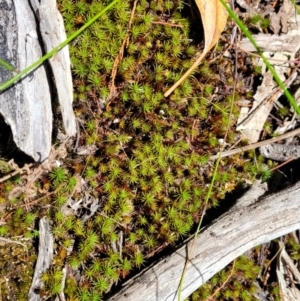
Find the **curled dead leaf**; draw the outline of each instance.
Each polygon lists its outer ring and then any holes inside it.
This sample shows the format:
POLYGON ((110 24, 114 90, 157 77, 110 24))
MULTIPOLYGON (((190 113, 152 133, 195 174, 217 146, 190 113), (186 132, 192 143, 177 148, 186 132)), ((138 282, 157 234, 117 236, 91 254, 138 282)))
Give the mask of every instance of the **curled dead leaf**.
POLYGON ((197 68, 205 56, 218 41, 226 25, 228 14, 225 8, 222 3, 218 0, 195 0, 197 6, 200 12, 204 31, 205 40, 203 53, 199 57, 195 62, 177 82, 166 92, 165 92, 164 96, 167 97, 186 79, 193 70, 197 68))

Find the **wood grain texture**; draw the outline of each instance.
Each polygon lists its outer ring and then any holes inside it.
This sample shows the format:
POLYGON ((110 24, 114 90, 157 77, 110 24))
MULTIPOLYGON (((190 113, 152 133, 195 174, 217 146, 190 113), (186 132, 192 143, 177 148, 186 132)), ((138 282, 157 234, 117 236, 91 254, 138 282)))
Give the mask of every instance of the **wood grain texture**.
MULTIPOLYGON (((185 274, 181 296, 182 300, 186 298, 219 271, 236 258, 255 246, 266 242, 300 228, 300 183, 297 184, 279 193, 268 196, 250 205, 248 197, 243 198, 225 214, 203 230, 195 240, 185 274)), ((136 301, 140 300, 147 301, 172 301, 177 300, 177 291, 181 276, 187 256, 191 249, 192 242, 190 240, 168 257, 164 258, 160 261, 127 282, 122 290, 109 299, 109 301, 136 301)))
MULTIPOLYGON (((49 59, 50 66, 51 66, 56 88, 65 131, 68 136, 74 136, 76 133, 76 124, 75 117, 72 106, 73 100, 73 87, 68 46, 66 46, 49 59)), ((39 30, 42 38, 45 51, 48 52, 57 46, 67 38, 66 35, 63 20, 61 15, 57 8, 56 0, 29 0, 32 6, 38 21, 39 30)))
MULTIPOLYGON (((14 141, 18 148, 37 161, 44 161, 49 155, 51 147, 52 123, 52 117, 51 97, 57 93, 64 126, 67 136, 74 136, 76 132, 76 126, 75 117, 72 106, 73 98, 73 90, 68 47, 64 47, 48 61, 52 71, 45 68, 46 64, 42 65, 25 76, 17 83, 0 94, 0 113, 4 118, 5 122, 11 127, 14 141)), ((43 56, 43 52, 48 52, 65 40, 66 36, 62 17, 56 7, 56 0, 39 1, 35 0, 26 1, 20 0, 0 0, 0 58, 14 66, 16 70, 22 70, 29 66, 43 56)), ((0 66, 0 82, 4 82, 12 77, 14 73, 0 66)))
POLYGON ((49 223, 46 218, 42 218, 39 222, 39 245, 37 262, 36 263, 35 270, 31 286, 29 292, 28 297, 28 301, 39 301, 43 299, 38 293, 39 289, 42 288, 43 284, 41 279, 42 273, 46 271, 50 266, 52 262, 53 256, 53 247, 54 239, 50 231, 50 227, 49 223))
MULTIPOLYGON (((48 157, 51 147, 52 121, 52 115, 50 91, 49 84, 44 66, 41 66, 30 73, 12 87, 8 89, 0 94, 0 113, 4 118, 5 122, 10 125, 15 143, 23 151, 30 156, 36 161, 43 161, 48 157)), ((16 69, 21 70, 27 67, 42 56, 42 52, 40 43, 36 29, 35 17, 27 1, 19 0, 0 0, 0 32, 1 36, 0 43, 0 55, 2 59, 13 65, 16 69)), ((0 82, 4 82, 13 76, 13 73, 0 67, 0 82)))

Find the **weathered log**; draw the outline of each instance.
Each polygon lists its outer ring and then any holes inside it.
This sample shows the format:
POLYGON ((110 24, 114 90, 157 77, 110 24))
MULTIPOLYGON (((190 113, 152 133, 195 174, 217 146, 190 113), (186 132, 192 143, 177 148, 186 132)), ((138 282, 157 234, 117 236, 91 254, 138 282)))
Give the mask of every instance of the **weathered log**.
MULTIPOLYGON (((294 32, 290 34, 279 35, 271 34, 260 33, 252 36, 258 46, 258 47, 264 51, 275 52, 284 52, 294 54, 300 47, 300 36, 294 32)), ((243 38, 239 45, 242 49, 246 51, 253 52, 257 51, 253 45, 248 38, 243 38)), ((269 60, 272 62, 272 59, 269 60)))
MULTIPOLYGON (((73 96, 73 88, 71 70, 68 46, 66 46, 48 60, 52 69, 61 110, 64 127, 67 135, 72 136, 76 134, 76 127, 75 116, 72 108, 73 96)), ((46 52, 50 51, 57 46, 67 38, 66 36, 63 19, 57 8, 56 0, 30 0, 34 11, 39 23, 38 23, 44 46, 46 52)))
POLYGON ((28 301, 38 301, 42 300, 42 299, 38 292, 44 286, 41 279, 42 273, 48 269, 52 262, 53 256, 53 247, 54 239, 50 231, 50 226, 46 218, 41 218, 39 224, 39 243, 38 256, 35 268, 35 270, 31 286, 29 292, 28 297, 28 301))
MULTIPOLYGON (((42 161, 47 158, 51 148, 52 120, 52 114, 50 88, 45 68, 43 65, 30 73, 17 83, 0 94, 0 112, 6 123, 10 125, 14 141, 19 149, 20 149, 37 161, 42 161)), ((0 0, 0 58, 11 64, 18 70, 23 70, 42 56, 42 51, 40 42, 38 37, 36 20, 28 1, 18 0, 0 0)), ((0 81, 2 83, 11 78, 14 74, 0 66, 0 81)))
MULTIPOLYGON (((43 51, 48 51, 66 39, 62 18, 56 8, 56 0, 38 2, 40 1, 6 0, 0 0, 0 58, 14 66, 16 71, 24 69, 43 56, 43 51)), ((31 72, 11 87, 0 93, 0 113, 4 118, 5 122, 11 127, 13 138, 18 148, 37 161, 43 161, 48 157, 51 147, 52 125, 52 116, 51 99, 54 88, 51 75, 43 64, 31 72)), ((63 121, 66 132, 69 136, 75 135, 76 131, 75 117, 72 108, 73 93, 69 54, 67 46, 49 60, 62 112, 63 121)), ((0 82, 4 82, 12 77, 15 73, 0 67, 0 82)))
POLYGON ((229 211, 203 230, 194 241, 189 241, 169 256, 161 260, 124 284, 124 288, 108 300, 110 301, 136 301, 140 300, 147 301, 172 301, 177 300, 179 283, 186 260, 188 261, 183 283, 181 295, 182 301, 186 298, 214 275, 239 256, 257 245, 262 244, 300 228, 300 181, 293 186, 280 192, 255 201, 257 197, 246 196, 240 199, 229 211), (250 201, 254 199, 254 204, 250 201))

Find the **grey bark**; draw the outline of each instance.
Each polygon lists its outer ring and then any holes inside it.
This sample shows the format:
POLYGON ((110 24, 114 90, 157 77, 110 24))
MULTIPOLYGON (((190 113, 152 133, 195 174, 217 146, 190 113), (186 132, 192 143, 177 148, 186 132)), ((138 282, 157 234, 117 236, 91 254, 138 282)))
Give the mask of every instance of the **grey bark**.
POLYGON ((299 145, 295 145, 289 144, 290 145, 282 144, 277 144, 273 143, 275 144, 268 144, 260 147, 259 149, 261 154, 267 158, 278 161, 285 161, 289 159, 296 159, 300 157, 300 147, 299 145))
POLYGON ((38 301, 42 300, 41 296, 38 294, 38 290, 42 288, 43 284, 41 279, 42 273, 46 271, 52 263, 53 255, 53 246, 54 240, 52 235, 50 231, 50 226, 46 218, 41 218, 39 224, 39 245, 38 256, 35 268, 35 270, 31 286, 29 292, 28 297, 28 301, 38 301))
MULTIPOLYGON (((62 18, 56 8, 56 1, 42 1, 41 5, 38 1, 9 0, 0 0, 0 58, 14 66, 18 70, 22 70, 43 56, 43 49, 48 51, 66 39, 62 18)), ((6 90, 0 93, 0 113, 4 118, 5 122, 10 125, 14 140, 18 148, 37 161, 44 161, 49 155, 51 147, 52 123, 52 114, 51 99, 53 91, 51 76, 43 64, 25 76, 18 82, 6 90)), ((75 117, 72 108, 73 92, 68 48, 64 48, 50 60, 63 118, 64 125, 67 135, 71 136, 76 134, 75 117)), ((13 77, 14 73, 0 66, 0 82, 2 83, 13 77)))
MULTIPOLYGON (((300 45, 300 36, 293 34, 277 35, 273 35, 261 33, 256 35, 252 35, 259 48, 265 51, 281 52, 285 52, 293 54, 299 49, 300 45)), ((247 38, 243 38, 240 43, 240 46, 243 50, 255 53, 256 49, 253 45, 247 38)))
POLYGON ((300 182, 293 186, 276 194, 257 200, 258 195, 262 193, 263 189, 259 187, 260 192, 253 197, 249 196, 243 197, 230 211, 223 215, 200 233, 196 238, 194 242, 188 241, 176 251, 169 256, 163 259, 124 284, 124 288, 108 300, 113 301, 136 301, 140 300, 147 301, 172 301, 177 300, 180 279, 186 260, 188 261, 183 283, 181 296, 182 300, 186 298, 199 287, 236 258, 257 245, 264 243, 300 228, 300 182))
MULTIPOLYGON (((59 101, 61 110, 64 127, 67 135, 72 136, 76 135, 76 127, 75 116, 72 108, 73 96, 73 88, 69 54, 68 46, 66 46, 55 54, 49 61, 55 81, 59 101)), ((31 3, 39 23, 40 32, 44 43, 45 51, 48 52, 59 45, 63 41, 67 39, 62 17, 57 8, 56 0, 30 0, 31 3)))
MULTIPOLYGON (((37 161, 42 161, 47 158, 51 147, 52 121, 52 114, 50 90, 44 65, 40 67, 30 73, 12 87, 1 93, 0 94, 0 112, 6 123, 10 125, 15 143, 23 151, 37 161)), ((40 43, 38 39, 37 26, 34 15, 27 1, 21 0, 0 0, 0 58, 8 62, 18 70, 23 70, 42 56, 42 51, 40 43)), ((2 83, 11 78, 14 74, 0 66, 0 82, 2 83)))

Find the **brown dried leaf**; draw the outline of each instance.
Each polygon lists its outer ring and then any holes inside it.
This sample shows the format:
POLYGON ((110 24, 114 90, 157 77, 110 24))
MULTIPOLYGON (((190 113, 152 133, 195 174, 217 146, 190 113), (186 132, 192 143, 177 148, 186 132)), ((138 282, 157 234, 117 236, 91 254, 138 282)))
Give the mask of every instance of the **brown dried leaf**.
MULTIPOLYGON (((222 4, 219 0, 195 0, 197 6, 199 10, 201 15, 205 38, 205 47, 202 55, 204 55, 216 44, 220 37, 222 32, 226 25, 228 15, 226 10, 222 4)), ((199 58, 196 62, 200 63, 199 58)))
POLYGON ((218 41, 222 32, 226 25, 228 15, 226 10, 222 4, 219 0, 195 0, 197 6, 200 12, 204 31, 205 39, 205 43, 203 52, 200 56, 195 62, 186 72, 163 96, 167 97, 185 80, 194 69, 198 67, 202 60, 209 51, 218 41))

